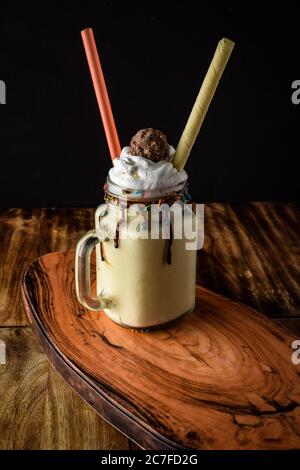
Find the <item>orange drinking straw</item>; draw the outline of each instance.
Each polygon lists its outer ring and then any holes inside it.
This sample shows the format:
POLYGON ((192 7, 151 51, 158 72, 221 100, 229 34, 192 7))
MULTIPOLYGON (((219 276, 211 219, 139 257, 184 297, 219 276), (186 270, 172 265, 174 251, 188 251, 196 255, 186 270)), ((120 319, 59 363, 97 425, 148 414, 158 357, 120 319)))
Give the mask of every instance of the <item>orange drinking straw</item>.
POLYGON ((120 156, 121 150, 120 144, 111 107, 106 86, 94 37, 93 31, 91 28, 87 28, 81 31, 81 34, 90 71, 96 96, 107 140, 112 161, 117 157, 120 156))

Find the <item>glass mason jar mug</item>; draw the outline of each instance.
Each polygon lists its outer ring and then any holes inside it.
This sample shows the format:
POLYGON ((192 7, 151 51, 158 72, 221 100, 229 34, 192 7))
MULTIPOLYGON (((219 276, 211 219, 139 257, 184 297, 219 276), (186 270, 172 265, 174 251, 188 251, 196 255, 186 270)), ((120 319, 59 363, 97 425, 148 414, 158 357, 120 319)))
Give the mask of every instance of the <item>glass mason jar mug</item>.
POLYGON ((190 223, 195 224, 195 215, 192 209, 192 204, 184 204, 186 195, 186 183, 168 189, 146 191, 128 190, 114 184, 108 178, 106 186, 106 202, 98 207, 95 214, 95 228, 82 237, 77 244, 75 262, 76 294, 81 304, 91 310, 103 310, 110 319, 121 325, 133 328, 150 328, 165 324, 193 310, 195 302, 196 264, 197 248, 191 243, 191 237, 184 232, 185 219, 183 224, 183 215, 190 218, 190 223), (96 297, 91 294, 90 267, 90 255, 96 245, 96 297))

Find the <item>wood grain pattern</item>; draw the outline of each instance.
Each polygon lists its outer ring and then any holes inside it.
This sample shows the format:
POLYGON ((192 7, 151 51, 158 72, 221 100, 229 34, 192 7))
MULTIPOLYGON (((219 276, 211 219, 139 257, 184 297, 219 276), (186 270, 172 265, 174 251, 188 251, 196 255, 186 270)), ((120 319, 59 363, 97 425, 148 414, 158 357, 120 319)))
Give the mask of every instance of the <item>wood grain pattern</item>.
POLYGON ((93 209, 49 209, 0 209, 0 216, 0 317, 0 326, 19 326, 26 325, 27 321, 21 303, 20 289, 22 276, 28 265, 39 256, 50 251, 65 250, 75 247, 79 238, 93 226, 94 213, 93 209))
POLYGON ((55 253, 41 257, 27 271, 24 286, 25 305, 34 328, 50 360, 71 384, 97 411, 116 425, 145 448, 179 447, 203 449, 286 449, 300 448, 300 384, 299 367, 292 364, 290 347, 295 336, 248 307, 230 301, 203 288, 197 289, 197 304, 194 312, 165 329, 146 333, 128 330, 112 323, 104 314, 80 310, 74 292, 74 251, 55 253))
POLYGON ((300 321, 299 317, 291 318, 282 317, 280 318, 274 318, 273 321, 281 326, 286 328, 290 330, 290 331, 294 333, 294 339, 300 339, 300 321))
MULTIPOLYGON (((240 204, 205 204, 205 241, 203 249, 198 253, 198 283, 214 291, 251 306, 270 316, 300 316, 300 253, 298 241, 300 230, 300 211, 297 205, 290 203, 258 203, 240 204)), ((27 320, 21 307, 20 294, 21 278, 27 266, 37 257, 48 252, 74 248, 81 235, 92 228, 94 224, 94 209, 89 208, 49 209, 0 209, 0 326, 12 326, 25 325, 27 320)))
POLYGON ((26 266, 39 256, 38 247, 39 221, 39 209, 9 209, 0 211, 0 294, 0 326, 24 325, 27 323, 24 314, 21 303, 20 291, 21 281, 26 266))
POLYGON ((48 252, 57 251, 65 251, 71 248, 75 248, 77 242, 81 236, 94 227, 94 217, 95 209, 87 208, 76 208, 68 209, 60 208, 58 209, 46 208, 41 210, 39 237, 40 241, 39 246, 40 255, 48 252))
MULTIPOLYGON (((299 300, 299 290, 295 284, 299 285, 299 251, 298 236, 300 229, 299 207, 294 204, 280 203, 249 203, 245 204, 205 204, 205 244, 203 250, 199 252, 198 282, 210 289, 249 304, 271 316, 286 317, 275 319, 300 333, 299 300), (285 269, 281 270, 283 260, 285 269), (270 242, 266 243, 266 236, 270 242), (279 258, 280 263, 275 262, 279 258)), ((50 208, 46 209, 0 209, 0 326, 11 326, 24 325, 28 323, 21 305, 20 291, 22 275, 28 265, 37 257, 50 251, 65 250, 75 247, 77 241, 82 234, 92 228, 94 223, 94 209, 86 208, 50 208)), ((32 448, 40 448, 44 445, 73 448, 88 445, 92 448, 96 441, 99 448, 122 445, 119 439, 124 439, 116 432, 111 437, 98 426, 98 431, 86 444, 75 439, 74 444, 69 430, 70 441, 65 442, 64 435, 65 424, 52 440, 52 420, 44 420, 45 436, 51 436, 41 440, 39 432, 32 433, 30 425, 23 427, 22 438, 14 438, 23 420, 22 398, 24 394, 23 386, 28 387, 23 380, 14 399, 14 405, 17 410, 9 422, 0 421, 0 440, 2 448, 25 448, 28 442, 32 448)), ((27 345, 20 340, 18 358, 19 366, 10 368, 3 374, 3 366, 0 366, 0 387, 15 387, 21 370, 34 369, 40 359, 40 355, 23 355, 21 349, 27 345)), ((54 394, 57 387, 62 394, 61 380, 51 372, 58 382, 53 382, 53 394, 48 397, 49 407, 56 409, 54 394)), ((84 403, 79 400, 75 403, 79 413, 83 413, 84 403)), ((3 411, 8 404, 5 400, 0 407, 3 411)), ((57 400, 65 401, 64 396, 59 395, 57 400)), ((65 386, 65 396, 68 397, 68 390, 65 386)), ((64 419, 71 420, 69 413, 64 419)))
POLYGON ((6 342, 8 356, 7 365, 0 365, 0 449, 125 449, 129 448, 128 439, 121 434, 92 411, 90 407, 79 398, 64 382, 51 367, 47 359, 37 344, 30 329, 31 328, 0 328, 0 339, 6 342))
MULTIPOLYGON (((300 214, 298 205, 290 203, 266 203, 220 204, 205 204, 205 247, 198 253, 198 283, 210 289, 256 308, 270 316, 300 316, 300 252, 298 242, 298 235, 300 231, 300 214)), ((0 209, 0 261, 2 269, 0 271, 0 326, 25 325, 27 321, 21 308, 20 293, 21 278, 27 266, 37 257, 51 251, 73 249, 81 235, 92 228, 94 223, 94 209, 89 208, 49 209, 0 209)))
POLYGON ((198 253, 198 283, 214 291, 246 304, 272 317, 287 316, 300 316, 300 253, 299 244, 300 222, 300 211, 298 205, 290 203, 267 203, 256 202, 243 204, 205 204, 205 239, 204 248, 198 253))
MULTIPOLYGON (((7 345, 10 362, 7 366, 0 366, 0 390, 13 391, 11 395, 2 393, 0 405, 0 449, 105 449, 128 449, 131 444, 127 438, 106 423, 67 387, 55 372, 50 368, 44 355, 36 348, 36 344, 28 330, 29 338, 25 335, 27 328, 1 328, 0 337, 8 341, 7 345), (44 392, 40 396, 40 405, 37 404, 36 395, 31 395, 28 391, 32 385, 30 381, 37 382, 33 371, 38 371, 41 361, 45 370, 43 377, 44 392), (33 372, 19 382, 21 374, 29 369, 33 372), (24 414, 28 408, 33 411, 30 415, 24 414), (29 347, 35 353, 28 355, 29 347), (26 407, 24 407, 24 397, 26 397, 26 407), (13 407, 13 413, 7 413, 13 407)), ((94 222, 94 209, 62 209, 46 208, 48 209, 0 209, 0 326, 26 325, 28 322, 21 304, 21 279, 26 268, 38 256, 52 250, 65 250, 75 246, 79 237, 91 228, 94 222)), ((36 383, 41 383, 41 379, 36 383)))

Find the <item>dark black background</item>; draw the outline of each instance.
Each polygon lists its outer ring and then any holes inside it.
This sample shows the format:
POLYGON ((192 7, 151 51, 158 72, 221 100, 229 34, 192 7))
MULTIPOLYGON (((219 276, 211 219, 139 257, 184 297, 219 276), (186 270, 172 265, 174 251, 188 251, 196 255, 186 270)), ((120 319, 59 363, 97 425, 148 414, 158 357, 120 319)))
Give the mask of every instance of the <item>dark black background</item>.
POLYGON ((219 39, 226 36, 236 41, 236 46, 208 113, 187 166, 190 177, 191 192, 198 201, 299 200, 299 158, 298 143, 300 107, 291 103, 291 82, 299 78, 300 9, 288 2, 278 5, 255 2, 200 2, 182 1, 166 2, 162 0, 149 2, 111 1, 55 3, 8 7, 1 5, 0 28, 0 79, 7 83, 7 104, 0 106, 0 206, 95 206, 102 200, 102 188, 111 162, 80 37, 80 29, 89 26, 93 27, 122 146, 127 145, 131 137, 139 128, 154 127, 165 131, 170 143, 176 146, 219 39))

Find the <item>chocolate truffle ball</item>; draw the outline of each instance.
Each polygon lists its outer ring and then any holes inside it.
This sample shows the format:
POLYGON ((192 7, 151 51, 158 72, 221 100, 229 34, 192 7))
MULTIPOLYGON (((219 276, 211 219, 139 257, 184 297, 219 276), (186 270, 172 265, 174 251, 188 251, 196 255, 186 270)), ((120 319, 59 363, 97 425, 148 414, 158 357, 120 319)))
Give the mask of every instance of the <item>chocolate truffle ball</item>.
POLYGON ((163 132, 151 128, 147 128, 138 131, 132 138, 130 143, 131 151, 132 155, 141 156, 156 162, 163 160, 169 160, 169 146, 166 137, 163 132))

